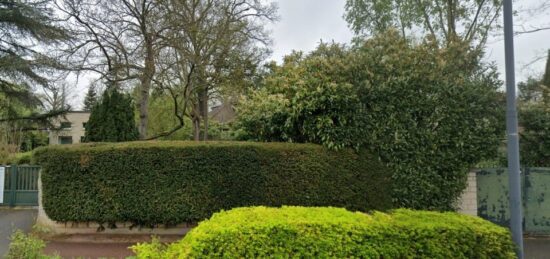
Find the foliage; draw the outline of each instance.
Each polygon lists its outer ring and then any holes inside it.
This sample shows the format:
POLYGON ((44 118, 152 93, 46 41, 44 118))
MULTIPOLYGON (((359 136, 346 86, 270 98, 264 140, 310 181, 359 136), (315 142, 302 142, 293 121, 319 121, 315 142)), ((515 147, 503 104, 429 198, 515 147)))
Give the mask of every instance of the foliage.
MULTIPOLYGON (((156 139, 179 133, 180 129, 185 127, 185 117, 192 120, 194 136, 198 140, 200 131, 208 133, 208 106, 215 99, 238 93, 249 86, 256 73, 256 66, 265 59, 270 40, 265 25, 276 17, 276 6, 272 1, 244 0, 240 1, 226 0, 176 1, 170 0, 142 0, 138 1, 122 0, 114 2, 110 0, 56 0, 63 26, 69 28, 77 36, 74 44, 64 51, 68 61, 74 70, 95 72, 111 83, 117 83, 134 86, 138 94, 134 96, 138 112, 140 139, 156 139), (169 101, 176 107, 170 114, 178 123, 173 128, 155 135, 147 132, 150 117, 148 104, 151 92, 159 90, 172 97, 169 101)), ((208 140, 208 134, 203 134, 203 139, 208 140)))
POLYGON ((115 88, 111 88, 104 92, 100 102, 92 108, 91 114, 86 126, 85 139, 88 142, 117 142, 137 140, 138 138, 138 134, 134 118, 132 100, 130 96, 121 92, 115 88))
POLYGON ((539 78, 533 77, 529 77, 526 81, 518 83, 518 89, 519 91, 518 96, 518 100, 520 104, 527 103, 534 103, 542 101, 546 86, 542 82, 539 78))
POLYGON ((348 57, 344 47, 334 44, 321 44, 317 50, 306 57, 299 53, 295 53, 285 58, 284 64, 280 67, 275 66, 272 72, 264 81, 263 89, 253 94, 249 101, 245 101, 239 110, 239 116, 236 127, 242 130, 243 134, 242 138, 250 138, 262 141, 280 141, 321 143, 330 148, 358 147, 357 138, 364 134, 359 112, 361 106, 354 88, 346 79, 346 73, 349 69, 348 57))
MULTIPOLYGON (((158 136, 175 128, 178 127, 179 121, 174 115, 174 103, 170 100, 170 96, 162 94, 163 95, 154 95, 150 97, 149 113, 156 115, 149 118, 149 120, 147 132, 152 136, 158 136)), ((156 139, 160 140, 192 140, 193 136, 192 121, 187 117, 183 117, 183 126, 171 134, 156 139)), ((232 138, 222 131, 223 125, 214 120, 209 120, 208 134, 210 140, 229 140, 232 138)), ((202 130, 200 135, 204 134, 202 130)))
POLYGON ((209 106, 213 98, 226 97, 241 93, 253 83, 257 65, 266 57, 270 37, 265 25, 276 18, 276 5, 271 1, 260 1, 254 0, 232 1, 224 0, 182 1, 160 0, 159 2, 162 12, 162 26, 168 28, 166 34, 170 36, 168 43, 169 47, 159 53, 164 61, 162 71, 159 75, 162 86, 173 98, 175 103, 177 98, 184 99, 178 107, 183 110, 182 114, 190 118, 193 124, 194 140, 209 140, 209 124, 208 118, 209 106))
POLYGON ((550 52, 549 50, 545 73, 541 78, 530 77, 526 82, 521 82, 518 84, 519 92, 519 110, 520 136, 520 156, 522 165, 532 167, 550 167, 550 52))
POLYGON ((16 153, 12 153, 6 152, 0 148, 0 164, 8 165, 9 164, 30 164, 31 159, 32 155, 32 152, 16 153))
POLYGON ((36 148, 42 146, 48 145, 49 137, 47 132, 39 131, 27 131, 24 135, 22 141, 20 149, 22 152, 26 152, 31 151, 36 148))
POLYGON ((459 1, 451 0, 416 1, 411 0, 346 0, 346 12, 344 16, 350 27, 357 35, 371 35, 384 32, 390 29, 398 29, 403 36, 413 36, 419 33, 423 36, 427 35, 443 45, 457 41, 461 41, 476 45, 479 50, 483 48, 491 31, 498 25, 502 4, 502 0, 479 1, 475 0, 463 0, 459 1))
POLYGON ((389 172, 377 159, 363 152, 356 153, 349 150, 331 151, 317 145, 309 144, 226 142, 211 142, 205 143, 172 141, 168 142, 134 142, 114 144, 103 143, 67 146, 51 146, 35 150, 33 162, 42 166, 43 202, 45 211, 51 219, 62 222, 72 221, 81 222, 95 221, 101 223, 130 222, 140 225, 175 224, 206 219, 219 210, 243 206, 259 205, 274 206, 289 205, 346 207, 354 210, 385 209, 392 205, 389 195, 389 172))
POLYGON ((504 131, 502 97, 497 91, 500 84, 493 69, 479 63, 479 55, 471 51, 468 45, 454 44, 444 49, 439 48, 436 43, 429 41, 416 46, 392 33, 366 42, 359 49, 357 55, 359 59, 357 65, 359 72, 356 80, 364 80, 358 84, 361 101, 366 106, 365 115, 368 146, 394 171, 394 197, 398 205, 414 208, 427 209, 450 209, 465 187, 466 174, 471 167, 481 160, 494 157, 504 131))
POLYGON ((180 241, 169 245, 166 249, 156 243, 133 246, 138 258, 316 258, 515 258, 514 247, 508 230, 479 218, 459 214, 416 211, 400 209, 387 214, 376 212, 372 214, 355 213, 339 208, 320 208, 286 207, 270 208, 262 207, 240 208, 214 214, 212 218, 202 222, 180 241))
POLYGON ((493 68, 479 63, 480 53, 471 50, 467 44, 456 43, 442 49, 433 40, 415 44, 391 31, 375 37, 351 49, 336 45, 323 44, 315 51, 306 57, 296 54, 289 56, 281 67, 275 67, 272 73, 266 77, 263 88, 241 103, 236 128, 242 139, 269 141, 315 142, 333 148, 351 147, 369 149, 393 170, 393 196, 396 206, 403 206, 411 208, 449 210, 465 186, 466 174, 471 167, 481 160, 494 157, 504 130, 502 103, 502 95, 496 91, 500 83, 493 68))
POLYGON ((84 111, 91 111, 94 106, 98 103, 98 99, 95 86, 94 85, 90 85, 86 94, 84 101, 84 111))
MULTIPOLYGON (((162 95, 155 95, 151 96, 149 106, 149 114, 154 114, 154 116, 150 116, 147 131, 149 135, 156 136, 177 127, 179 123, 178 119, 174 115, 174 104, 168 95, 160 94, 162 95)), ((159 138, 159 140, 188 140, 192 139, 192 134, 191 121, 188 117, 183 117, 184 125, 179 129, 173 133, 167 136, 159 138)))
POLYGON ((523 129, 520 133, 521 140, 520 141, 521 160, 522 166, 537 167, 550 167, 550 106, 546 107, 543 105, 540 104, 536 105, 528 105, 523 107, 520 111, 520 122, 523 129))
POLYGON ((66 32, 55 25, 55 18, 51 9, 48 4, 49 1, 20 1, 0 0, 0 40, 0 108, 4 111, 10 111, 7 117, 1 119, 13 119, 21 116, 12 105, 19 104, 27 108, 35 108, 42 103, 33 92, 34 86, 41 86, 47 89, 49 80, 45 75, 49 69, 61 66, 52 58, 47 56, 45 51, 49 45, 60 43, 69 38, 66 32))
POLYGON ((161 256, 164 252, 167 246, 165 244, 161 243, 160 239, 157 237, 152 237, 152 241, 149 243, 139 243, 134 245, 130 247, 135 254, 139 256, 135 257, 136 258, 143 259, 147 258, 148 259, 164 259, 161 256))
POLYGON ((42 253, 42 251, 45 246, 45 242, 31 235, 25 235, 22 231, 18 230, 11 235, 10 240, 10 244, 7 253, 4 258, 9 259, 60 259, 60 256, 47 256, 42 253))

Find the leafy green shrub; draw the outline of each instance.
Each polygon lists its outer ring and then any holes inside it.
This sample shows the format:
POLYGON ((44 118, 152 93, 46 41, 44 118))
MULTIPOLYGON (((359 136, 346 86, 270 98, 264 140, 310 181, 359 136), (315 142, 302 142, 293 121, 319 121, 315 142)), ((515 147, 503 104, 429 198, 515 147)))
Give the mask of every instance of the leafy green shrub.
POLYGON ((45 242, 31 235, 27 235, 21 231, 17 230, 11 235, 10 240, 10 244, 7 252, 4 258, 9 259, 56 259, 61 257, 55 256, 47 256, 42 253, 42 251, 45 246, 45 242))
POLYGON ((14 164, 29 164, 31 160, 32 156, 32 152, 30 150, 30 152, 7 154, 6 155, 0 154, 0 164, 7 164, 5 165, 14 164))
POLYGON ((520 110, 520 121, 523 128, 520 141, 521 161, 523 166, 542 167, 550 167, 550 101, 549 104, 536 104, 524 105, 520 110))
POLYGON ((133 248, 139 258, 326 258, 515 258, 514 247, 509 232, 505 229, 480 218, 452 213, 429 212, 400 209, 388 214, 376 212, 371 215, 359 212, 354 213, 340 208, 321 208, 287 207, 278 208, 252 207, 217 213, 210 219, 202 222, 181 240, 164 248, 155 243, 138 245, 133 248))
POLYGON ((95 144, 51 146, 35 150, 34 161, 42 166, 43 202, 44 208, 49 217, 60 222, 74 221, 81 222, 93 221, 101 223, 132 222, 138 225, 175 224, 206 219, 215 212, 236 207, 259 205, 273 206, 290 205, 317 206, 335 206, 364 211, 372 209, 383 210, 391 206, 389 179, 391 175, 377 159, 366 153, 358 153, 351 150, 333 151, 311 144, 232 142, 175 142, 136 142, 113 144, 95 144))
POLYGON ((377 155, 393 172, 393 197, 396 207, 436 210, 451 210, 465 187, 467 173, 478 162, 488 158, 494 158, 504 133, 502 94, 498 92, 500 83, 494 69, 479 62, 481 55, 466 44, 455 42, 444 47, 429 39, 417 44, 394 31, 372 37, 363 42, 357 41, 353 48, 332 44, 322 44, 308 56, 297 53, 287 56, 282 66, 274 66, 263 82, 263 87, 241 103, 235 126, 241 137, 248 139, 266 141, 312 142, 325 145, 330 148, 364 148, 377 155))

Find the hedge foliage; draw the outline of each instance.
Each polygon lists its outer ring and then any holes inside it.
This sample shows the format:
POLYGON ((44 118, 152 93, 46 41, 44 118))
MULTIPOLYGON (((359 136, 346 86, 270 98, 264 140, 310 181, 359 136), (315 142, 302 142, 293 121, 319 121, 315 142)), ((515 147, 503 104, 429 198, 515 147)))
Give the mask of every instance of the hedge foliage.
POLYGON ((252 93, 237 106, 239 114, 234 126, 242 140, 305 142, 322 144, 330 148, 364 148, 377 155, 393 172, 393 197, 396 207, 435 210, 453 210, 458 198, 466 186, 467 173, 474 165, 483 160, 495 157, 505 131, 503 95, 497 91, 501 84, 494 69, 479 61, 482 55, 461 42, 454 42, 443 48, 438 42, 428 39, 418 42, 402 37, 397 31, 390 31, 362 41, 358 39, 352 47, 335 44, 320 44, 318 48, 307 55, 297 52, 285 57, 283 64, 272 66, 265 78, 262 87, 252 93))
POLYGON ((376 159, 365 153, 358 153, 350 150, 332 151, 313 144, 224 142, 198 143, 194 142, 132 142, 113 144, 88 144, 68 146, 53 146, 37 149, 33 159, 42 166, 43 204, 46 212, 51 219, 62 222, 68 221, 109 223, 122 222, 132 222, 138 225, 173 224, 202 220, 223 209, 257 205, 273 206, 290 205, 317 206, 335 206, 364 211, 373 209, 382 210, 391 207, 391 199, 389 194, 391 173, 376 159))
POLYGON ((139 258, 311 258, 515 258, 514 247, 509 232, 505 229, 480 218, 452 213, 429 212, 400 209, 388 214, 377 212, 371 215, 359 212, 354 213, 340 208, 316 208, 294 207, 271 208, 263 207, 250 207, 217 213, 210 219, 202 222, 179 242, 166 246, 160 245, 157 240, 150 244, 138 244, 132 248, 139 258))

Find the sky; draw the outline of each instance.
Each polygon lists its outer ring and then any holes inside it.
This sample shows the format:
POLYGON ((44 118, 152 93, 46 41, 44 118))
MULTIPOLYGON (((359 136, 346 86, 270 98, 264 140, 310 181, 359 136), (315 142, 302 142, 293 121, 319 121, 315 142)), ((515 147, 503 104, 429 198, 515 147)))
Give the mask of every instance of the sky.
MULTIPOLYGON (((300 50, 306 52, 312 51, 321 41, 326 42, 334 41, 341 43, 349 43, 354 36, 343 18, 345 0, 277 0, 279 8, 279 21, 269 25, 273 41, 271 59, 280 62, 283 56, 294 50, 300 50)), ((544 69, 545 59, 532 63, 532 61, 540 57, 545 57, 547 49, 550 49, 550 30, 515 36, 516 77, 518 83, 531 75, 540 75, 544 69)), ((487 47, 486 61, 495 62, 501 75, 501 79, 504 79, 504 42, 501 35, 489 39, 487 47)), ((533 26, 544 24, 550 24, 550 9, 545 13, 537 15, 527 12, 521 12, 515 19, 516 30, 529 29, 533 26)), ((81 80, 78 85, 78 92, 71 103, 74 107, 81 108, 82 101, 86 92, 87 82, 81 80)), ((536 6, 548 0, 520 0, 514 7, 518 10, 524 10, 536 6)))
MULTIPOLYGON (((293 50, 312 51, 320 41, 328 42, 333 41, 343 43, 349 43, 354 36, 343 18, 345 0, 278 0, 280 20, 272 26, 272 35, 274 40, 272 60, 281 61, 283 56, 293 50)), ((525 80, 530 75, 536 75, 542 73, 545 63, 544 59, 526 67, 530 63, 538 57, 545 56, 547 51, 550 47, 550 30, 529 34, 515 36, 516 73, 517 81, 525 80)), ((490 62, 495 62, 502 76, 504 72, 504 42, 501 37, 493 37, 488 42, 486 60, 490 62)), ((523 12, 515 18, 516 30, 542 24, 550 24, 550 9, 544 14, 535 16, 527 12, 523 12)), ((521 3, 514 6, 517 10, 533 7, 547 0, 521 0, 521 3)))

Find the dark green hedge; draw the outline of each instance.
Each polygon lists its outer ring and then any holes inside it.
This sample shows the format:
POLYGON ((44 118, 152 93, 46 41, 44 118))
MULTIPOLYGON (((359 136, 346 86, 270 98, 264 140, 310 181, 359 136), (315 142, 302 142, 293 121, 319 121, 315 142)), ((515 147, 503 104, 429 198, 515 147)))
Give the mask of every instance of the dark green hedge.
POLYGON ((493 224, 480 218, 452 213, 416 211, 401 209, 388 214, 377 212, 371 215, 358 212, 354 213, 338 208, 320 208, 286 207, 279 208, 253 207, 235 209, 225 212, 217 213, 209 220, 203 221, 180 241, 167 246, 160 244, 157 240, 149 244, 138 244, 132 248, 139 258, 158 259, 183 258, 492 258, 515 258, 514 247, 508 230, 493 224))
POLYGON ((389 181, 391 173, 370 155, 349 150, 339 151, 330 151, 320 146, 308 144, 229 142, 196 143, 192 142, 133 142, 116 144, 89 144, 69 146, 53 146, 36 150, 33 159, 42 166, 43 202, 46 213, 54 220, 62 222, 72 221, 83 222, 93 221, 103 223, 132 222, 138 225, 173 224, 196 221, 210 217, 215 212, 236 207, 259 205, 273 206, 290 205, 317 206, 335 206, 364 211, 373 209, 384 210, 391 206, 389 181))

